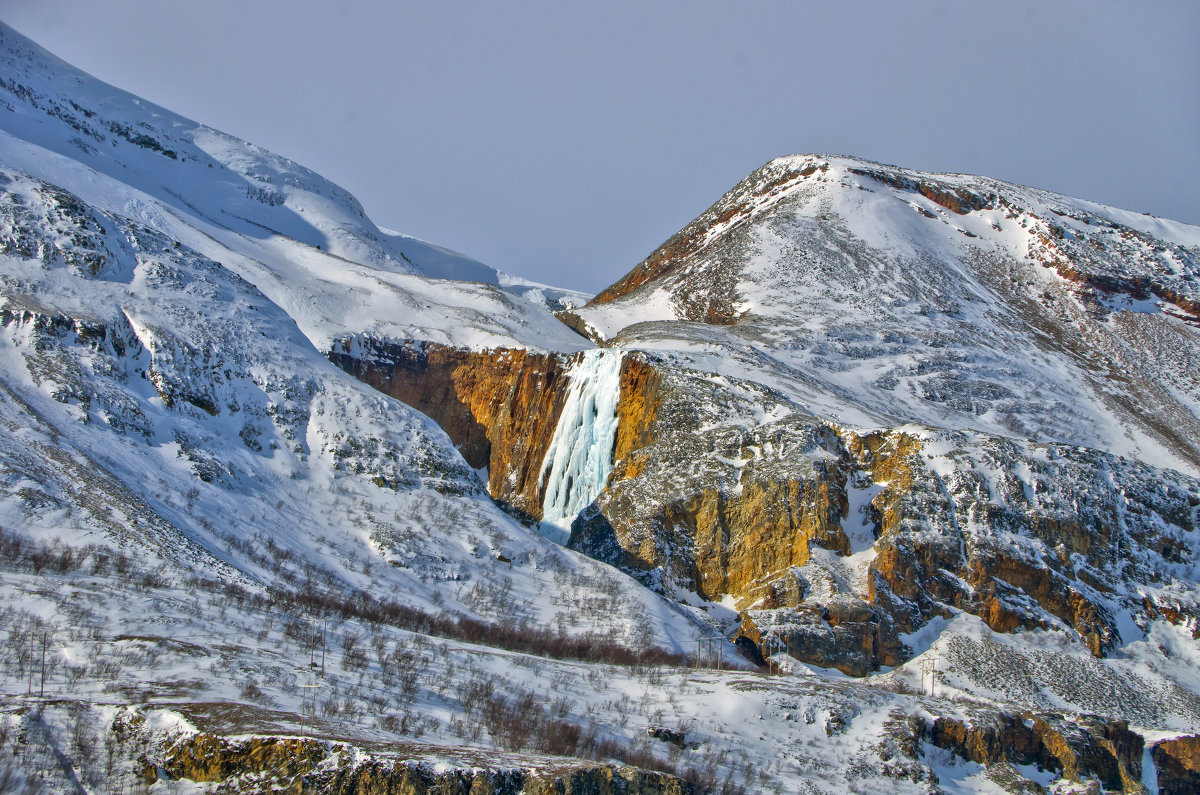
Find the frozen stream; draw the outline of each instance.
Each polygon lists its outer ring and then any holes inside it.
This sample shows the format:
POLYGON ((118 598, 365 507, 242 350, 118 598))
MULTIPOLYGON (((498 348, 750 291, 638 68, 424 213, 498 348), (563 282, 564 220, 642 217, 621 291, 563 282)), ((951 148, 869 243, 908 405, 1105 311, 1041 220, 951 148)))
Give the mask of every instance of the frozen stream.
POLYGON ((620 393, 620 371, 622 352, 612 350, 587 350, 569 372, 570 380, 565 404, 542 466, 542 475, 549 474, 543 500, 543 522, 567 529, 576 515, 600 494, 613 467, 613 453, 617 424, 616 411, 620 393))

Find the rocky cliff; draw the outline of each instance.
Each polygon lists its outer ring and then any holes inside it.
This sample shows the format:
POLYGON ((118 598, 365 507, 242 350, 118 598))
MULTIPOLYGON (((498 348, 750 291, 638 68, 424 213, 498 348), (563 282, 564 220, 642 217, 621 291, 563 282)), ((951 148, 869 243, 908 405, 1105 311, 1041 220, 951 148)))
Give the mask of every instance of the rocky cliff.
MULTIPOLYGON (((740 632, 764 650, 781 642, 796 659, 858 675, 904 662, 914 652, 900 639, 938 617, 966 610, 998 632, 1065 627, 1076 633, 1093 654, 1103 657, 1122 644, 1119 616, 1129 615, 1138 627, 1161 617, 1190 627, 1200 613, 1194 600, 1156 582, 1165 567, 1192 564, 1200 486, 1188 477, 1072 446, 1023 443, 986 435, 928 429, 860 432, 811 416, 778 391, 749 382, 684 369, 667 357, 632 352, 622 359, 612 473, 603 492, 574 522, 569 546, 624 568, 664 592, 690 591, 710 601, 733 598, 742 616, 740 632)), ((541 518, 547 473, 544 464, 567 395, 572 358, 513 350, 475 352, 427 343, 390 344, 360 339, 343 341, 330 355, 345 371, 431 415, 447 431, 472 466, 487 469, 492 497, 532 518, 541 518)))
POLYGON ((1090 781, 1098 782, 1105 792, 1143 793, 1143 739, 1120 721, 1106 721, 1095 716, 1087 716, 1075 721, 1065 720, 1061 715, 1009 714, 1001 712, 985 716, 977 715, 973 719, 939 718, 926 725, 923 739, 940 748, 948 749, 962 758, 984 765, 1008 764, 1034 766, 1039 770, 1057 773, 1068 781, 1085 786, 1090 781))
POLYGON ((424 748, 424 759, 416 747, 407 750, 417 758, 405 758, 403 751, 367 753, 346 745, 308 739, 265 737, 231 740, 204 732, 179 739, 142 757, 142 783, 189 781, 218 784, 221 792, 240 793, 261 792, 328 793, 332 795, 562 795, 691 795, 692 786, 672 775, 614 764, 592 764, 549 757, 493 759, 491 764, 481 764, 481 760, 455 760, 456 764, 436 757, 438 749, 424 748))
POLYGON ((542 465, 565 401, 569 358, 555 354, 503 349, 479 352, 426 342, 390 343, 359 337, 337 342, 328 356, 337 364, 366 383, 430 416, 445 430, 472 468, 487 470, 488 488, 493 498, 529 517, 540 518, 544 486, 542 465))
POLYGON ((687 589, 715 602, 732 596, 742 613, 744 634, 761 643, 766 634, 783 640, 794 657, 857 675, 905 661, 910 653, 898 639, 937 617, 965 610, 998 632, 1067 626, 1101 657, 1123 643, 1117 617, 1130 614, 1140 627, 1160 616, 1194 627, 1196 603, 1161 583, 1161 572, 1193 563, 1200 485, 1191 478, 1076 447, 1022 443, 995 437, 918 428, 862 433, 807 416, 780 396, 755 384, 680 370, 653 358, 631 355, 639 371, 654 372, 652 398, 638 402, 636 443, 623 446, 606 491, 574 524, 570 545, 621 566, 659 587, 687 589))
POLYGON ((1155 766, 1157 783, 1161 795, 1180 795, 1200 791, 1200 736, 1185 736, 1159 742, 1153 747, 1151 756, 1155 766))

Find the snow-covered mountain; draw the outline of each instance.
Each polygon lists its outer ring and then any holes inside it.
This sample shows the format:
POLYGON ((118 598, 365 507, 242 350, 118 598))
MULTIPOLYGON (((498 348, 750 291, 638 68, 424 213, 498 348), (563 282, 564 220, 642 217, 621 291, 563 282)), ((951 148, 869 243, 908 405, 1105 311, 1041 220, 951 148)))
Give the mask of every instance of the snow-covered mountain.
POLYGON ((183 778, 236 790, 289 786, 323 791, 698 792, 1006 790, 1191 786, 1200 731, 1199 448, 1200 229, 981 178, 926 174, 846 158, 792 157, 767 164, 599 297, 531 283, 373 223, 349 193, 297 164, 152 105, 82 73, 0 24, 0 633, 0 740, 1 788, 102 791, 181 788, 183 778))
POLYGON ((431 339, 468 347, 510 344, 581 347, 571 335, 519 297, 531 289, 505 278, 513 294, 501 289, 497 271, 437 245, 379 229, 345 190, 293 162, 155 106, 72 68, 8 28, 0 28, 4 123, 0 132, 6 165, 64 189, 97 209, 130 219, 218 261, 245 277, 288 312, 320 349, 338 334, 367 331, 382 337, 431 339), (447 289, 443 280, 464 280, 447 289))
POLYGON ((574 523, 570 545, 620 566, 657 588, 730 604, 763 653, 784 647, 791 658, 861 676, 880 670, 884 680, 924 671, 971 697, 1002 692, 1020 703, 1123 717, 1142 726, 1192 725, 1195 658, 1176 655, 1200 637, 1198 576, 1200 393, 1200 229, 979 177, 921 173, 844 157, 794 156, 764 165, 590 304, 559 316, 606 346, 628 350, 654 375, 640 377, 637 441, 622 450, 604 491, 574 523))
POLYGON ((909 422, 1102 449, 1194 475, 1200 470, 1200 228, 984 178, 916 172, 843 157, 797 156, 774 160, 742 182, 713 207, 577 314, 578 324, 623 346, 685 352, 706 369, 755 374, 823 416, 867 427, 909 422))

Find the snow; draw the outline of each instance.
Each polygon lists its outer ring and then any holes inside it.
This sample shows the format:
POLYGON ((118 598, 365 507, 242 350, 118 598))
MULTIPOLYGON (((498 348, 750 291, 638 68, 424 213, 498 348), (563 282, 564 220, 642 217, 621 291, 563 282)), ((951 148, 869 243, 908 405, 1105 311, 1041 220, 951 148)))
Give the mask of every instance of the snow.
POLYGON ((594 296, 589 293, 546 285, 504 272, 498 272, 499 284, 505 291, 519 296, 537 305, 552 311, 576 308, 584 305, 594 296))
POLYGON ((37 107, 14 96, 11 111, 0 116, 0 145, 6 165, 70 191, 95 207, 138 221, 231 268, 286 310, 318 349, 326 351, 333 340, 364 332, 388 339, 425 339, 475 349, 503 346, 574 352, 590 346, 551 316, 546 305, 531 294, 581 301, 584 294, 537 285, 518 291, 510 278, 503 289, 497 271, 446 249, 406 235, 382 231, 367 218, 360 204, 348 192, 301 166, 258 147, 153 106, 62 63, 7 27, 0 28, 0 56, 14 82, 38 94, 37 107), (109 124, 132 130, 175 153, 174 159, 110 133, 109 124), (52 103, 58 116, 44 113, 52 103))
POLYGON ((632 318, 634 323, 649 323, 657 321, 674 321, 680 318, 672 294, 666 290, 652 290, 650 291, 637 291, 619 305, 601 304, 587 307, 585 318, 591 328, 595 329, 603 339, 610 340, 629 325, 632 318))
POLYGON ((863 487, 850 482, 847 487, 847 494, 849 505, 846 520, 842 522, 842 528, 850 542, 852 554, 857 554, 872 548, 876 540, 875 533, 876 522, 871 518, 870 511, 871 502, 883 491, 883 485, 872 481, 863 487))

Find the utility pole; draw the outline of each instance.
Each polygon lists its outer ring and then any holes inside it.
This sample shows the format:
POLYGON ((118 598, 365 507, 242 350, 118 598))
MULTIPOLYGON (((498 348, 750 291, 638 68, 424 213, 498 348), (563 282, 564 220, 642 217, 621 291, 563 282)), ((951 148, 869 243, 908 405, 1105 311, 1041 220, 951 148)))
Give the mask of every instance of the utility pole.
POLYGON ((47 633, 43 632, 42 654, 41 659, 41 677, 39 698, 44 698, 45 669, 45 665, 47 641, 47 633))
POLYGON ((321 676, 323 680, 325 676, 325 656, 326 642, 328 619, 326 618, 323 623, 322 636, 321 676))
MULTIPOLYGON (((300 721, 302 738, 308 737, 305 731, 305 714, 308 701, 308 689, 320 688, 322 684, 316 683, 306 685, 299 685, 299 687, 304 689, 302 701, 300 721)), ((317 695, 314 691, 312 702, 312 716, 308 723, 310 730, 315 722, 315 715, 317 695)))
POLYGON ((703 660, 704 664, 712 665, 715 656, 718 670, 723 670, 723 662, 722 658, 723 650, 722 642, 725 639, 721 636, 704 636, 697 638, 696 669, 700 669, 703 660))
POLYGON ((766 660, 767 672, 768 676, 775 674, 773 662, 771 658, 779 651, 779 640, 778 636, 771 634, 763 638, 763 649, 766 660))
POLYGON ((27 693, 27 697, 32 697, 32 686, 34 675, 33 661, 35 657, 34 636, 31 631, 30 636, 29 674, 29 681, 27 693))

